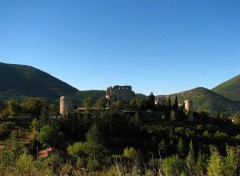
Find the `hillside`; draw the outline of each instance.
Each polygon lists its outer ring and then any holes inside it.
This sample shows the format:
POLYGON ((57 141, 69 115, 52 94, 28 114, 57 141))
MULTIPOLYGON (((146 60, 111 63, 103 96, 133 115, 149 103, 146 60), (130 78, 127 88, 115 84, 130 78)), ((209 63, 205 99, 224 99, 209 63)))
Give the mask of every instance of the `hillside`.
POLYGON ((54 77, 47 73, 33 67, 24 65, 10 64, 0 63, 0 98, 7 99, 12 97, 16 98, 35 97, 42 97, 53 100, 58 100, 60 96, 65 95, 73 95, 79 91, 77 89, 58 79, 54 77))
POLYGON ((240 75, 237 76, 219 85, 212 89, 212 91, 213 91, 229 99, 229 100, 236 101, 240 101, 240 75))
POLYGON ((194 108, 194 110, 199 112, 202 111, 206 111, 210 113, 212 115, 216 115, 218 111, 225 111, 223 112, 232 111, 239 111, 240 109, 239 103, 231 101, 224 97, 212 91, 202 87, 200 87, 187 91, 182 92, 175 94, 169 95, 173 98, 175 98, 176 94, 178 96, 178 100, 183 101, 189 99, 193 100, 194 108))

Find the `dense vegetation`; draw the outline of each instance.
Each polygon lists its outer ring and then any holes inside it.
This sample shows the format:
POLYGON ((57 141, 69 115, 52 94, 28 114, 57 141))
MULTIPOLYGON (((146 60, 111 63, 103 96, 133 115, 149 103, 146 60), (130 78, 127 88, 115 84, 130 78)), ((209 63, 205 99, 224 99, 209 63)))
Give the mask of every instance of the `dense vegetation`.
POLYGON ((239 95, 240 89, 240 75, 237 76, 219 85, 212 89, 212 91, 213 91, 229 99, 229 100, 236 101, 240 101, 240 93, 239 95))
POLYGON ((17 98, 36 97, 42 97, 53 100, 59 100, 59 97, 63 95, 74 95, 78 90, 58 79, 42 71, 32 67, 23 65, 10 64, 0 63, 0 82, 1 80, 0 89, 0 98, 8 99, 11 97, 17 98))
POLYGON ((107 103, 103 97, 96 101, 89 97, 83 100, 83 104, 86 110, 76 110, 67 117, 53 118, 58 116, 56 113, 56 106, 43 99, 35 98, 31 98, 24 102, 17 100, 9 100, 8 103, 1 103, 0 113, 3 119, 0 128, 4 133, 0 134, 1 139, 6 141, 7 145, 0 155, 0 169, 1 175, 91 175, 164 175, 168 176, 177 175, 230 175, 234 176, 240 174, 240 118, 238 114, 219 113, 219 118, 212 118, 206 112, 194 113, 194 122, 188 121, 188 112, 183 108, 177 106, 178 97, 174 97, 174 101, 170 101, 170 98, 164 101, 164 105, 158 107, 154 103, 155 98, 152 93, 144 100, 140 98, 136 98, 128 102, 124 102, 118 101, 111 104, 109 109, 91 109, 93 107, 105 108, 107 103), (30 127, 34 135, 30 143, 21 146, 21 131, 17 130, 16 126, 9 116, 21 116, 28 113, 32 120, 30 127), (36 152, 47 147, 53 147, 64 150, 67 154, 64 156, 56 154, 43 158, 36 158, 36 152))
POLYGON ((182 102, 189 99, 193 101, 194 110, 198 112, 205 111, 209 113, 214 116, 216 116, 219 111, 222 112, 222 111, 227 112, 232 112, 239 111, 240 109, 240 103, 231 101, 224 97, 214 92, 202 87, 200 87, 191 90, 176 94, 171 95, 172 99, 173 98, 177 95, 178 97, 182 102))

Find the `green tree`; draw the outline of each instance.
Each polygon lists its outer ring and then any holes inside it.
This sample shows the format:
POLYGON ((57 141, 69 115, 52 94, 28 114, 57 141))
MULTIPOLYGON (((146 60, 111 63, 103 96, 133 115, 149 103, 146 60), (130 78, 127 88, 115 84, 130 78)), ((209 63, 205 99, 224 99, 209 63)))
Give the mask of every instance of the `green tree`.
POLYGON ((153 93, 151 92, 149 96, 147 96, 146 102, 147 104, 147 108, 150 110, 155 110, 155 97, 153 93))
POLYGON ((185 153, 185 149, 183 140, 184 139, 180 138, 178 144, 177 145, 177 149, 179 156, 184 157, 185 153))
POLYGON ((41 143, 44 148, 47 147, 51 146, 55 146, 56 144, 57 135, 57 131, 52 127, 50 125, 46 125, 44 126, 43 126, 38 136, 37 135, 37 140, 41 143))
POLYGON ((178 157, 180 156, 176 155, 175 155, 168 157, 163 160, 163 164, 162 165, 165 176, 172 176, 184 174, 184 168, 185 164, 183 160, 178 157))
POLYGON ((84 156, 85 150, 85 143, 79 142, 75 142, 74 144, 69 146, 67 149, 68 154, 76 158, 84 156))
POLYGON ((178 109, 178 98, 176 94, 174 104, 174 111, 177 111, 178 109))
POLYGON ((86 139, 87 139, 85 143, 85 153, 88 155, 89 159, 93 159, 99 161, 103 160, 106 156, 107 152, 108 152, 105 145, 105 142, 103 134, 100 130, 98 126, 95 124, 93 124, 86 134, 86 139))
POLYGON ((205 154, 204 156, 200 150, 198 153, 196 164, 195 172, 197 176, 203 176, 205 173, 205 169, 206 163, 205 165, 206 159, 205 154))
POLYGON ((22 147, 19 142, 19 135, 20 135, 18 131, 12 131, 10 139, 8 146, 5 146, 3 150, 1 151, 0 156, 0 161, 1 165, 5 168, 10 166, 14 166, 20 155, 21 155, 22 147))
POLYGON ((167 146, 163 138, 160 143, 158 145, 158 150, 161 152, 159 153, 165 155, 167 151, 167 146))
POLYGON ((83 104, 85 109, 88 110, 93 107, 94 103, 94 99, 90 97, 88 97, 83 100, 83 104))
POLYGON ((8 101, 8 107, 10 115, 15 116, 19 115, 20 111, 21 113, 21 109, 22 109, 20 100, 12 99, 8 101))
POLYGON ((140 157, 138 152, 137 152, 135 148, 132 147, 128 148, 130 147, 126 147, 123 152, 123 156, 133 161, 138 161, 139 162, 140 161, 140 157))
POLYGON ((102 98, 99 98, 95 104, 95 107, 100 108, 106 108, 108 101, 108 99, 104 97, 100 97, 102 98))
POLYGON ((222 156, 219 154, 218 149, 214 146, 210 146, 210 155, 211 153, 208 163, 207 170, 207 174, 210 176, 222 176, 223 174, 224 163, 223 160, 222 156))
POLYGON ((195 165, 194 152, 192 140, 189 145, 189 152, 186 158, 186 162, 188 169, 192 176, 193 174, 194 176, 195 169, 195 165))
POLYGON ((38 131, 39 129, 39 121, 35 118, 34 118, 31 123, 31 128, 34 130, 38 131))
POLYGON ((172 108, 171 97, 169 95, 168 98, 167 105, 169 110, 173 109, 172 108))
MULTIPOLYGON (((25 104, 25 108, 27 112, 35 116, 40 116, 42 112, 42 111, 44 107, 44 111, 46 111, 43 113, 46 113, 47 110, 50 109, 49 103, 44 99, 42 98, 28 98, 25 104)), ((43 114, 45 115, 47 114, 45 114, 43 114)))
POLYGON ((16 164, 16 165, 19 175, 37 175, 37 170, 34 165, 34 161, 32 156, 25 153, 24 153, 22 154, 21 154, 16 164))
POLYGON ((225 175, 232 176, 240 175, 240 146, 235 147, 233 146, 227 146, 226 149, 227 156, 225 158, 224 171, 225 175))

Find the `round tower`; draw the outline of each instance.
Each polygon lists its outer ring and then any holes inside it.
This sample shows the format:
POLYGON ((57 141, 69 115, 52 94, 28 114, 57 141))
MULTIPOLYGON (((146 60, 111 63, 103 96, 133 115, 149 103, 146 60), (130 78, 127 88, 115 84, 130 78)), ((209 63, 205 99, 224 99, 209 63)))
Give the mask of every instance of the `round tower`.
POLYGON ((185 100, 184 102, 186 111, 187 111, 189 115, 188 114, 188 119, 189 121, 193 121, 193 101, 191 100, 185 100))
POLYGON ((192 111, 193 113, 193 104, 192 100, 186 100, 184 101, 185 107, 185 108, 188 112, 192 111))
POLYGON ((73 101, 71 97, 63 96, 61 97, 60 98, 60 114, 63 116, 65 116, 69 114, 73 109, 73 101))

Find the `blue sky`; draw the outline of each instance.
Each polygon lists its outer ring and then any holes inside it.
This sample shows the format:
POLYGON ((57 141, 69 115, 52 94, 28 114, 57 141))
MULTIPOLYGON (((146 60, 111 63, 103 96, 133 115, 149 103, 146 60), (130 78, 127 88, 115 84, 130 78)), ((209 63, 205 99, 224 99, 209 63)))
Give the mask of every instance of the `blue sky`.
POLYGON ((131 85, 136 92, 147 94, 152 92, 156 95, 173 93, 190 89, 201 86, 210 89, 240 73, 240 0, 83 0, 0 0, 0 62, 30 65, 40 69, 60 79, 81 90, 98 89, 102 90, 111 85, 131 85))

